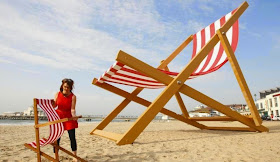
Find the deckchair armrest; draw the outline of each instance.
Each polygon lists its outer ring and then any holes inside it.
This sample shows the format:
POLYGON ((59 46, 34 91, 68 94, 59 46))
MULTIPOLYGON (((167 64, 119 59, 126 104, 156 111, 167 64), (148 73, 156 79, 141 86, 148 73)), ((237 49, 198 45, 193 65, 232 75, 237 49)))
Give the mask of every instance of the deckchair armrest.
POLYGON ((46 126, 54 124, 68 121, 73 120, 77 120, 78 118, 82 118, 82 116, 75 116, 77 117, 65 118, 58 120, 53 121, 45 123, 34 125, 35 128, 37 128, 46 126))
POLYGON ((82 118, 82 115, 78 116, 76 116, 74 117, 68 118, 68 120, 77 120, 78 118, 82 118))

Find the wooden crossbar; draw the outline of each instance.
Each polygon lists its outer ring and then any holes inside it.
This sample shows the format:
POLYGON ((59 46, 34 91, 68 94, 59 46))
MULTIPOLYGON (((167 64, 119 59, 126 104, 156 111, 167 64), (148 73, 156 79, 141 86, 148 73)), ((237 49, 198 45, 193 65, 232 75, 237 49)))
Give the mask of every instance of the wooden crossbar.
POLYGON ((120 138, 121 140, 122 134, 112 133, 114 132, 109 132, 102 130, 95 129, 92 133, 93 134, 101 136, 107 138, 116 142, 116 140, 117 142, 120 138))
POLYGON ((54 124, 68 121, 73 120, 77 120, 78 118, 82 118, 82 116, 75 116, 77 117, 65 118, 62 119, 49 122, 40 124, 37 124, 33 127, 37 128, 46 126, 54 124))
MULTIPOLYGON (((189 117, 188 119, 195 121, 237 121, 237 120, 230 117, 224 116, 217 116, 213 117, 189 117)), ((252 118, 248 118, 251 119, 252 121, 252 118)))
POLYGON ((228 131, 245 131, 256 132, 256 130, 252 128, 244 127, 208 127, 205 129, 212 130, 221 130, 225 131, 223 130, 228 131))

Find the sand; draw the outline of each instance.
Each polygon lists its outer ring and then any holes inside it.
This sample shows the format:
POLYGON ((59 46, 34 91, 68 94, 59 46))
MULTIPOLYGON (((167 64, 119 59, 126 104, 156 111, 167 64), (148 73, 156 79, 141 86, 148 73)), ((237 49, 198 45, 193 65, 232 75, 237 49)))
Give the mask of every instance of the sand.
MULTIPOLYGON (((201 130, 181 122, 177 121, 163 122, 156 121, 151 123, 137 139, 134 144, 121 146, 117 146, 113 141, 89 134, 89 132, 99 123, 79 123, 79 127, 76 131, 76 135, 78 146, 78 155, 83 158, 89 161, 170 161, 210 161, 208 160, 218 161, 279 161, 280 153, 280 121, 264 121, 263 125, 270 129, 269 133, 244 132, 236 131, 221 131, 201 130)), ((24 147, 24 143, 32 142, 35 138, 35 132, 33 126, 29 125, 19 126, 2 126, 0 128, 0 157, 1 161, 36 161, 36 154, 32 151, 24 147)), ((124 132, 131 126, 132 122, 116 122, 111 124, 104 130, 120 133, 124 132)), ((243 126, 236 122, 202 122, 207 125, 218 126, 243 126)), ((67 131, 62 137, 61 144, 64 148, 71 150, 67 131)), ((72 157, 60 152, 60 161, 72 161, 72 157)), ((53 155, 51 146, 47 146, 41 149, 47 153, 53 155)), ((40 129, 42 136, 47 137, 48 129, 40 129)), ((49 161, 42 157, 43 161, 49 161)))

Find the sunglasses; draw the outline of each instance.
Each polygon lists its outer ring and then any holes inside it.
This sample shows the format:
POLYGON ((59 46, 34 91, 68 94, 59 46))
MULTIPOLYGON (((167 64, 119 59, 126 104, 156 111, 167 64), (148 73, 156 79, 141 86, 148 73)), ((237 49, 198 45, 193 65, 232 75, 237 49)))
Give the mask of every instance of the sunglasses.
POLYGON ((66 78, 62 80, 62 82, 66 82, 73 83, 73 80, 71 79, 66 78))

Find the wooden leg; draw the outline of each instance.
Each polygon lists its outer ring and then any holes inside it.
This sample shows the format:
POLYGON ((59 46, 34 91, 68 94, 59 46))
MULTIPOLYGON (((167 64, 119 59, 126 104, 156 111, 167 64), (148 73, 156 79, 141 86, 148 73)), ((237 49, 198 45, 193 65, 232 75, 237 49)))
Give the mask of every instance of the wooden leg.
POLYGON ((175 95, 176 98, 182 112, 185 118, 188 118, 189 116, 189 115, 186 108, 184 103, 181 97, 179 92, 178 91, 175 95))
MULTIPOLYGON (((36 148, 37 146, 36 150, 37 154, 37 158, 38 162, 41 162, 41 157, 40 144, 39 139, 40 141, 39 132, 39 128, 35 128, 36 142, 36 148)), ((34 113, 34 117, 35 127, 38 123, 38 116, 37 103, 37 99, 34 98, 33 100, 34 106, 33 105, 34 113)))
POLYGON ((55 141, 53 147, 54 145, 55 153, 55 159, 59 161, 58 147, 58 143, 59 142, 55 141))
POLYGON ((221 41, 221 43, 227 55, 228 59, 230 63, 236 78, 238 82, 244 97, 247 103, 253 118, 256 125, 259 126, 262 124, 262 121, 259 114, 257 109, 255 105, 251 94, 245 79, 240 67, 235 56, 233 51, 225 34, 222 34, 220 30, 217 31, 219 37, 221 41))

